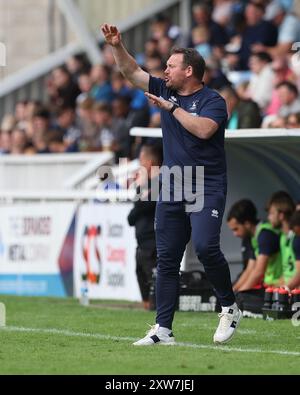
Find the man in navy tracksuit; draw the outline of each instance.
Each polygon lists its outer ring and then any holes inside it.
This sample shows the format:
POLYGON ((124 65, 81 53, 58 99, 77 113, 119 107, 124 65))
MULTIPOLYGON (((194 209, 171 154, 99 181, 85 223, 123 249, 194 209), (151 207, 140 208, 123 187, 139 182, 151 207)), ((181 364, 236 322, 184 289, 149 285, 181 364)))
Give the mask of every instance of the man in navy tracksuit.
POLYGON ((174 344, 175 340, 172 331, 172 326, 179 287, 179 278, 180 264, 187 244, 191 237, 198 256, 204 266, 208 278, 213 285, 222 308, 219 325, 214 336, 214 342, 218 344, 228 342, 233 337, 242 315, 236 304, 231 282, 229 267, 220 249, 220 232, 225 205, 227 188, 226 161, 224 147, 224 135, 227 118, 226 104, 219 94, 204 86, 202 82, 205 66, 203 58, 193 49, 174 49, 168 61, 164 80, 152 77, 140 68, 124 47, 119 31, 115 26, 103 25, 102 30, 107 42, 111 45, 116 62, 122 73, 136 86, 145 91, 148 98, 161 109, 164 151, 164 159, 162 175, 162 192, 157 205, 155 226, 158 261, 157 266, 157 315, 156 324, 143 339, 138 341, 133 345, 144 346, 159 344, 174 344), (167 180, 165 176, 170 169, 176 169, 174 176, 167 180), (182 170, 183 182, 178 174, 178 169, 182 170), (204 169, 204 181, 201 177, 202 173, 198 169, 204 169), (184 173, 187 168, 192 169, 192 173, 184 173), (190 192, 193 192, 195 201, 191 200, 190 192), (189 195, 184 194, 187 188, 189 195))

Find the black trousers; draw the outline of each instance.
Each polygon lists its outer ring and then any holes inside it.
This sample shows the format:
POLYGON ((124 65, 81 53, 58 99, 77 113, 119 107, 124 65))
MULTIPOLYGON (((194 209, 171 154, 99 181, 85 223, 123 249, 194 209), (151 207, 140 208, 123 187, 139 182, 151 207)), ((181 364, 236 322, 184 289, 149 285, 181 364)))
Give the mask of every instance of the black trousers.
POLYGON ((157 252, 158 255, 156 291, 157 313, 156 322, 161 326, 171 329, 175 311, 179 289, 179 280, 180 264, 188 241, 192 238, 196 253, 199 259, 203 264, 208 279, 213 286, 219 301, 222 307, 230 306, 235 302, 235 298, 232 288, 230 273, 228 264, 223 254, 220 249, 220 235, 225 203, 225 197, 221 196, 218 205, 216 201, 212 207, 205 207, 202 211, 189 214, 185 213, 185 205, 182 203, 176 203, 158 202, 156 210, 156 230, 157 252))
POLYGON ((139 286, 143 301, 149 301, 149 293, 152 280, 152 276, 153 270, 156 266, 157 262, 157 258, 156 247, 154 246, 149 248, 141 247, 137 247, 136 254, 136 272, 139 286))

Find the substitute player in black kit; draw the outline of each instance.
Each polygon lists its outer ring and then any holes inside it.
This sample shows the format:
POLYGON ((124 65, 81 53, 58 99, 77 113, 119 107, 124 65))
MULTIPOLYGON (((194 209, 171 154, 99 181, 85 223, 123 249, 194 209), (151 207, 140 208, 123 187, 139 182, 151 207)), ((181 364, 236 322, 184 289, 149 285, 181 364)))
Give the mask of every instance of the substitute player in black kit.
MULTIPOLYGON (((180 264, 187 244, 191 237, 198 257, 203 264, 208 278, 213 285, 222 308, 219 325, 214 335, 214 342, 218 344, 226 343, 231 340, 242 317, 241 313, 236 304, 231 282, 229 267, 220 249, 220 232, 226 199, 227 187, 226 162, 224 146, 225 125, 228 117, 225 102, 220 95, 204 86, 202 81, 205 67, 204 59, 193 49, 174 49, 168 61, 164 80, 153 77, 141 69, 127 51, 122 42, 121 35, 116 27, 106 24, 101 27, 107 43, 111 45, 117 65, 125 77, 135 86, 145 91, 148 98, 161 109, 164 152, 164 168, 172 168, 176 166, 182 169, 190 166, 194 170, 198 167, 204 167, 204 187, 202 191, 204 199, 204 205, 196 211, 190 208, 184 198, 180 201, 174 198, 176 182, 170 183, 170 199, 166 202, 161 195, 157 205, 156 214, 157 274, 157 311, 156 324, 144 338, 133 344, 137 346, 145 346, 159 344, 174 344, 175 340, 172 331, 172 326, 179 288, 179 280, 180 264)), ((194 171, 190 187, 194 190, 198 182, 194 171)))

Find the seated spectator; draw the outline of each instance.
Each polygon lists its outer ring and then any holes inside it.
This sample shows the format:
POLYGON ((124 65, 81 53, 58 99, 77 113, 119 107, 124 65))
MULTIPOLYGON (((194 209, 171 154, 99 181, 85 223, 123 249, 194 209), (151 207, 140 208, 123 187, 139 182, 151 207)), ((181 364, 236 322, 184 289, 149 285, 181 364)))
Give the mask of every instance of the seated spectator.
POLYGON ((135 58, 137 62, 141 67, 145 66, 146 58, 151 57, 158 52, 157 48, 158 44, 158 40, 155 39, 155 38, 151 38, 147 40, 144 46, 144 51, 145 52, 139 53, 135 56, 135 58))
MULTIPOLYGON (((212 47, 217 46, 223 46, 228 43, 229 39, 225 28, 219 24, 213 21, 211 17, 211 9, 205 4, 201 3, 197 3, 193 6, 192 11, 193 23, 193 27, 200 26, 205 26, 209 30, 210 34, 210 38, 209 42, 212 47)), ((192 46, 192 37, 190 37, 190 42, 188 46, 192 46)))
POLYGON ((158 14, 151 22, 150 27, 150 31, 151 39, 155 39, 158 43, 163 37, 168 37, 172 40, 178 40, 180 37, 180 29, 177 25, 172 25, 170 18, 167 15, 163 14, 158 14))
POLYGON ((174 46, 174 40, 173 40, 168 36, 163 36, 158 42, 157 50, 160 55, 162 64, 166 64, 170 56, 171 51, 174 46))
POLYGON ((50 99, 51 106, 54 108, 61 106, 68 106, 74 108, 76 107, 76 100, 80 92, 77 83, 74 82, 71 75, 65 66, 62 66, 57 68, 52 72, 51 77, 48 82, 48 92, 50 99))
POLYGON ((261 111, 264 112, 271 101, 272 95, 274 75, 271 65, 272 59, 267 53, 263 52, 259 52, 250 56, 249 67, 252 73, 249 84, 248 89, 248 98, 252 100, 257 103, 261 111))
POLYGON ((11 133, 11 145, 10 154, 15 155, 21 155, 25 153, 25 150, 28 143, 26 137, 24 130, 17 128, 15 128, 11 133))
POLYGON ((56 120, 58 129, 63 133, 63 140, 65 145, 65 149, 69 152, 78 152, 79 149, 78 144, 82 133, 77 124, 76 123, 76 115, 74 110, 70 107, 60 107, 56 112, 56 120))
POLYGON ((277 91, 279 99, 281 106, 278 113, 280 117, 286 117, 291 114, 294 113, 300 112, 300 102, 299 93, 297 88, 296 85, 290 82, 286 81, 284 81, 277 86, 277 91))
POLYGON ((212 49, 210 43, 209 44, 210 38, 210 33, 207 27, 205 26, 196 26, 192 31, 192 38, 193 46, 200 54, 205 60, 209 59, 212 55, 212 49))
POLYGON ((290 51, 292 47, 293 43, 300 41, 300 19, 295 15, 287 12, 283 5, 278 1, 273 1, 268 7, 268 11, 265 16, 265 19, 269 21, 278 28, 278 39, 277 44, 273 46, 258 44, 254 45, 253 48, 254 51, 264 51, 269 53, 273 57, 279 56, 283 56, 287 55, 290 51))
POLYGON ((91 71, 91 77, 93 85, 94 85, 92 90, 91 95, 94 100, 99 102, 101 101, 110 102, 113 100, 114 96, 112 88, 110 81, 110 75, 111 71, 109 67, 105 65, 94 65, 91 71))
POLYGON ((118 71, 114 71, 112 74, 111 78, 111 82, 112 88, 114 94, 114 98, 118 96, 129 96, 131 95, 131 91, 130 87, 126 84, 126 80, 122 74, 122 73, 118 71))
POLYGON ((235 90, 231 86, 227 86, 219 90, 219 92, 226 102, 228 111, 229 117, 227 128, 228 130, 243 129, 260 128, 261 122, 261 117, 259 108, 257 104, 251 100, 244 100, 240 99, 235 90))
POLYGON ((205 72, 203 80, 206 86, 207 86, 212 89, 219 90, 226 86, 230 86, 231 84, 230 82, 220 68, 219 68, 217 63, 210 60, 206 65, 205 72))
POLYGON ((217 23, 221 26, 225 28, 229 27, 228 26, 231 22, 233 16, 234 10, 234 1, 228 0, 216 0, 212 3, 214 3, 214 7, 212 11, 212 20, 217 23))
POLYGON ((32 143, 33 150, 34 150, 36 154, 46 154, 50 153, 50 152, 48 148, 48 137, 47 133, 43 133, 42 131, 39 131, 35 132, 32 138, 31 145, 32 143))
POLYGON ((296 236, 290 229, 290 222, 295 210, 295 203, 289 194, 283 191, 281 191, 272 195, 272 196, 268 204, 269 206, 269 220, 273 227, 281 229, 280 243, 283 274, 280 284, 288 288, 287 289, 292 290, 300 285, 300 237, 296 236))
POLYGON ((85 99, 85 98, 93 96, 92 95, 92 91, 93 85, 90 73, 85 72, 80 74, 78 80, 78 84, 81 94, 76 98, 77 104, 85 99))
POLYGON ((113 69, 115 66, 115 60, 112 51, 111 46, 106 43, 104 43, 102 47, 102 53, 104 64, 107 66, 111 69, 113 69))
POLYGON ((95 142, 96 146, 95 148, 99 148, 104 151, 112 151, 117 153, 117 159, 123 157, 127 157, 128 142, 129 136, 129 132, 126 123, 126 121, 120 118, 113 118, 113 112, 112 108, 109 104, 103 103, 97 103, 94 108, 94 122, 98 130, 97 139, 95 142))
POLYGON ((36 133, 47 134, 51 124, 51 114, 49 110, 45 107, 39 107, 41 108, 37 108, 33 115, 32 122, 33 129, 33 133, 36 133))
POLYGON ((64 142, 64 135, 62 131, 57 129, 53 130, 51 130, 48 134, 46 138, 46 144, 49 151, 49 153, 65 153, 67 149, 68 148, 64 142))
POLYGON ((10 131, 10 132, 14 129, 17 124, 17 121, 14 115, 8 114, 6 114, 3 118, 2 120, 0 129, 5 132, 10 131))
POLYGON ((83 73, 89 72, 91 67, 91 66, 85 54, 77 54, 68 58, 66 63, 66 67, 71 76, 74 83, 78 85, 79 76, 83 73))
POLYGON ((2 155, 9 154, 11 151, 11 131, 6 130, 2 130, 1 132, 0 130, 0 155, 2 155))
POLYGON ((93 112, 94 105, 95 103, 93 99, 88 97, 79 103, 77 110, 78 120, 78 126, 81 131, 81 137, 79 143, 79 147, 80 151, 93 151, 93 142, 97 135, 97 129, 94 123, 93 112))
POLYGON ((271 65, 274 74, 271 101, 265 112, 268 115, 277 114, 281 106, 277 91, 276 86, 282 82, 287 81, 292 82, 296 81, 296 77, 290 68, 288 64, 287 58, 283 57, 279 57, 274 59, 271 65))
POLYGON ((17 125, 18 128, 23 129, 26 127, 27 119, 27 109, 28 101, 24 100, 16 103, 15 110, 15 117, 17 125))
POLYGON ((291 129, 300 129, 300 112, 296 113, 294 113, 289 115, 286 119, 286 128, 291 129))
POLYGON ((274 115, 271 115, 267 116, 263 119, 262 128, 279 129, 287 128, 286 127, 286 117, 281 117, 274 115))
POLYGON ((244 199, 238 202, 232 206, 228 214, 227 218, 227 222, 228 226, 232 231, 234 236, 242 239, 241 249, 242 253, 243 271, 237 280, 234 284, 233 289, 234 291, 238 291, 242 285, 246 280, 255 266, 256 260, 254 252, 252 247, 250 233, 251 228, 257 226, 258 222, 257 215, 257 210, 255 206, 251 200, 244 199))
POLYGON ((161 58, 161 56, 159 52, 158 52, 151 55, 145 57, 145 59, 144 66, 148 73, 152 75, 153 72, 155 72, 160 69, 165 68, 165 66, 161 58))

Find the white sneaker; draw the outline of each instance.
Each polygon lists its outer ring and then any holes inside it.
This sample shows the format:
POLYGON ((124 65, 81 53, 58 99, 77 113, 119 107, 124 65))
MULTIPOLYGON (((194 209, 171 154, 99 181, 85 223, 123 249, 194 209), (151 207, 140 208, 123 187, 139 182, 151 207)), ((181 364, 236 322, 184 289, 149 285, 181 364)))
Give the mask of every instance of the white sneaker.
POLYGON ((149 330, 144 338, 132 344, 135 346, 143 346, 164 345, 174 345, 175 343, 175 339, 172 332, 166 328, 162 328, 157 323, 154 327, 153 325, 150 330, 149 330))
POLYGON ((232 307, 222 308, 222 312, 223 313, 219 314, 220 320, 219 325, 214 335, 214 343, 219 344, 223 344, 229 342, 233 337, 236 331, 243 316, 242 312, 239 309, 235 303, 232 307))

